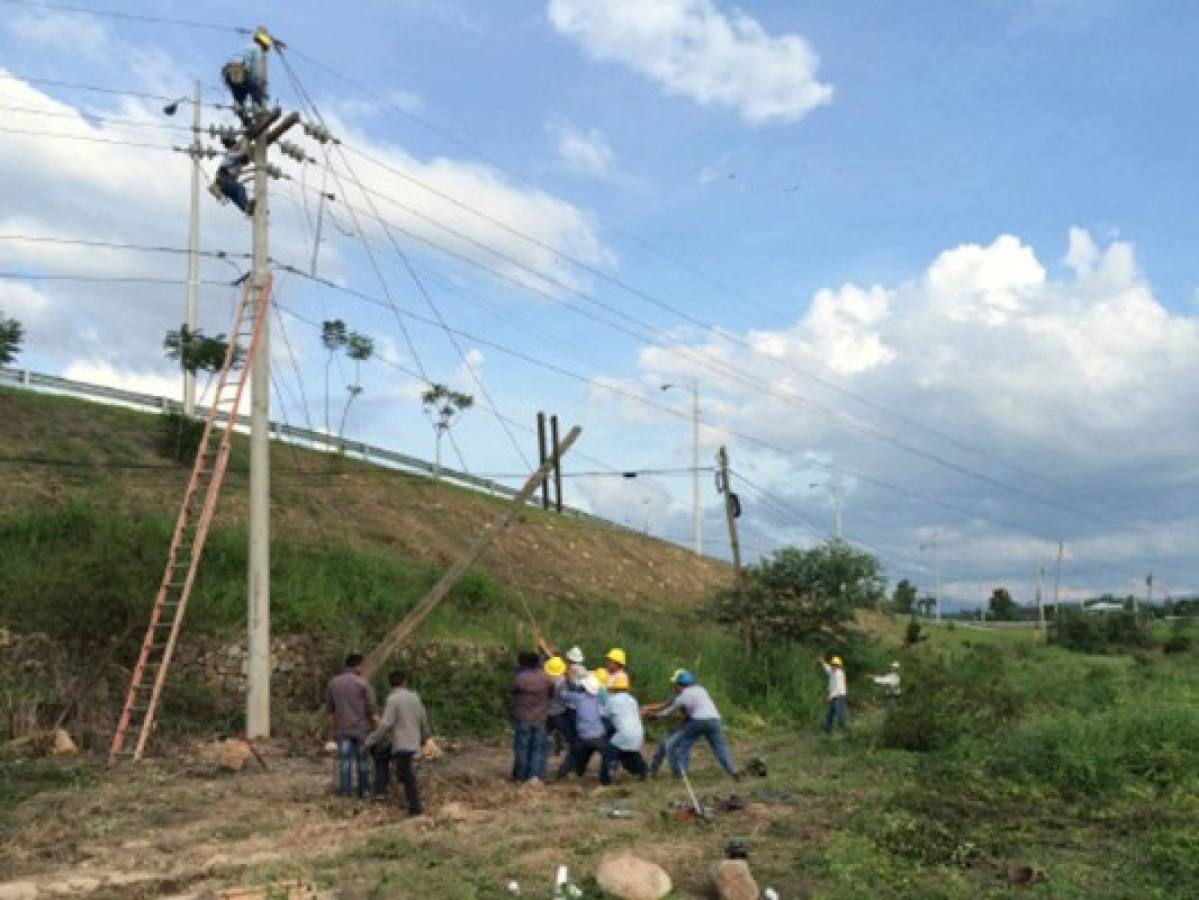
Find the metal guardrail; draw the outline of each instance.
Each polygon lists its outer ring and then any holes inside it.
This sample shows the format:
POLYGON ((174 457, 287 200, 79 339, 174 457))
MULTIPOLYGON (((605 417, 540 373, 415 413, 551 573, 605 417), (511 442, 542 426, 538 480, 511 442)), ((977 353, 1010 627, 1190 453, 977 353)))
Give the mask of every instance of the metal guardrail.
MULTIPOLYGON (((91 400, 116 403, 157 412, 182 412, 182 403, 166 397, 73 380, 25 369, 0 366, 0 384, 64 394, 91 400)), ((338 453, 370 463, 432 478, 435 466, 429 461, 361 441, 351 440, 272 420, 270 428, 272 438, 321 452, 338 453)), ((440 479, 489 494, 511 498, 517 494, 517 490, 490 479, 479 477, 456 469, 441 466, 440 479)), ((623 525, 575 508, 563 506, 563 514, 587 520, 618 530, 642 534, 623 525)), ((238 415, 234 426, 243 432, 249 428, 250 417, 238 415)), ((208 408, 197 406, 197 413, 207 413, 208 408)), ((228 416, 218 411, 218 417, 224 421, 228 416)), ((529 500, 529 506, 541 505, 535 500, 529 500)))

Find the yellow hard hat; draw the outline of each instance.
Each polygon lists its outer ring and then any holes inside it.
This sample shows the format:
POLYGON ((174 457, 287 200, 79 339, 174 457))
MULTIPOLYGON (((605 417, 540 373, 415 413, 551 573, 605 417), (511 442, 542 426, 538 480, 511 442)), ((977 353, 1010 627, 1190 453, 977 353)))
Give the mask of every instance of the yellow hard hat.
POLYGON ((613 648, 607 654, 606 659, 614 662, 622 666, 627 665, 627 657, 625 651, 620 648, 613 648))
POLYGON ((253 33, 253 41, 265 50, 270 50, 273 45, 270 35, 266 28, 261 26, 253 33))
POLYGON ((566 671, 566 663, 561 657, 555 656, 549 659, 545 664, 544 669, 547 675, 551 677, 556 678, 563 676, 566 671))
POLYGON ((836 667, 842 667, 843 665, 842 659, 838 656, 833 656, 830 660, 830 665, 836 667))
POLYGON ((630 678, 626 672, 623 671, 612 674, 609 678, 607 686, 609 691, 627 691, 631 688, 630 678))
POLYGON ((607 669, 601 668, 597 668, 592 673, 601 686, 606 686, 608 682, 610 674, 607 669))
POLYGON ((685 668, 676 668, 673 672, 670 677, 670 683, 674 685, 677 681, 680 675, 687 671, 685 668))

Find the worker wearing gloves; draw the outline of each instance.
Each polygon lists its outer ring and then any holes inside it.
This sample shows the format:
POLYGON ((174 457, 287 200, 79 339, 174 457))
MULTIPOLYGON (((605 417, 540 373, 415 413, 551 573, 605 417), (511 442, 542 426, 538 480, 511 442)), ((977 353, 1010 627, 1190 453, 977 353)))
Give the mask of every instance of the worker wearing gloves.
MULTIPOLYGON (((419 695, 408 689, 406 673, 393 670, 388 679, 391 691, 385 703, 384 714, 377 728, 366 739, 367 747, 390 745, 390 759, 403 786, 409 815, 418 817, 423 811, 414 765, 415 757, 431 736, 428 716, 419 695)), ((390 778, 390 767, 385 763, 376 769, 375 796, 380 799, 386 796, 390 778)))
POLYGON ((701 737, 707 741, 716 759, 724 771, 735 779, 739 776, 730 756, 723 732, 720 714, 706 689, 697 683, 693 674, 687 670, 678 670, 673 680, 676 694, 672 701, 655 714, 655 718, 664 718, 681 711, 687 715, 688 721, 684 727, 670 756, 672 770, 676 775, 688 772, 691 748, 701 737))
POLYGON ((241 182, 241 176, 249 158, 246 150, 230 138, 223 141, 227 152, 218 167, 216 177, 209 190, 218 200, 231 202, 247 215, 253 215, 254 207, 254 200, 248 197, 245 185, 241 182))
POLYGON ((568 692, 565 696, 567 708, 573 714, 575 739, 569 753, 558 768, 557 778, 561 779, 572 771, 580 777, 584 776, 592 755, 597 752, 602 752, 606 744, 607 734, 602 715, 602 707, 599 697, 601 686, 594 674, 590 674, 581 681, 582 690, 568 692))
POLYGON ((826 734, 831 734, 835 723, 844 731, 848 729, 847 702, 847 691, 846 676, 841 658, 833 655, 826 663, 823 659, 820 662, 828 677, 827 698, 828 703, 826 716, 823 728, 826 734))
POLYGON ((553 694, 550 700, 547 719, 547 732, 552 742, 553 756, 559 756, 564 746, 571 746, 570 718, 568 714, 564 695, 568 688, 566 675, 567 669, 565 661, 559 656, 553 656, 544 664, 544 671, 553 681, 553 694))
MULTIPOLYGON (((657 746, 649 767, 649 773, 651 777, 656 777, 664 762, 670 758, 687 723, 685 714, 680 713, 680 720, 671 729, 657 746)), ((670 701, 665 701, 660 703, 647 705, 641 709, 642 715, 653 715, 660 711, 668 705, 670 701)), ((670 682, 673 686, 675 680, 684 670, 680 668, 675 670, 670 677, 670 682)))
POLYGON ((900 677, 900 663, 897 661, 893 661, 890 666, 890 671, 886 674, 879 676, 872 676, 872 681, 884 689, 886 696, 890 699, 898 698, 901 694, 900 677))
POLYGON ((602 717, 610 723, 611 733, 601 755, 599 779, 602 785, 611 784, 611 771, 617 765, 622 766, 631 774, 643 780, 647 777, 647 766, 641 751, 644 741, 644 732, 637 701, 629 694, 630 680, 626 672, 620 671, 611 675, 608 684, 608 698, 602 709, 602 717))
POLYGON ((234 110, 245 123, 249 118, 245 106, 246 99, 250 100, 255 111, 263 107, 267 98, 264 74, 263 56, 271 49, 272 40, 265 28, 259 27, 254 33, 251 44, 243 51, 228 60, 221 70, 222 79, 230 91, 234 101, 234 110))

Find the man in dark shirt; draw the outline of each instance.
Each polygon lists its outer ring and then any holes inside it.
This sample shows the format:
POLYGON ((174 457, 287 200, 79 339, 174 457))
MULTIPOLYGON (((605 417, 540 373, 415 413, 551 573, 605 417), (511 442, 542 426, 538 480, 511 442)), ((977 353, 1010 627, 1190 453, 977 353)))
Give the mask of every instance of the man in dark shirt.
POLYGON ((547 757, 547 739, 546 722, 554 686, 552 679, 543 671, 537 653, 524 652, 518 657, 520 668, 513 682, 514 706, 514 759, 512 777, 516 783, 544 780, 547 757))
POLYGON ((368 796, 370 781, 370 755, 366 740, 377 722, 374 691, 362 674, 363 657, 357 653, 347 656, 343 672, 331 679, 328 685, 328 709, 339 756, 339 794, 344 797, 351 797, 352 769, 356 763, 358 796, 364 799, 368 796))

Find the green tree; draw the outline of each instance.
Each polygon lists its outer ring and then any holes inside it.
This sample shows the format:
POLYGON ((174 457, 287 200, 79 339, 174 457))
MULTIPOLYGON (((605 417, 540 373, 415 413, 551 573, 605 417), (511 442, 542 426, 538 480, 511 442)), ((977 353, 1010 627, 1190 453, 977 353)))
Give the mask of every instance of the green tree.
POLYGON ((1013 599, 1008 590, 1002 587, 996 587, 993 591, 988 603, 990 619, 1001 621, 1012 621, 1020 618, 1020 607, 1013 599))
POLYGON ((17 319, 7 317, 0 311, 0 365, 6 365, 14 361, 21 347, 24 337, 23 327, 17 319))
POLYGON ((435 457, 434 478, 439 477, 441 468, 441 440, 451 429, 460 414, 474 405, 474 396, 452 390, 443 384, 433 383, 422 395, 422 404, 431 421, 435 435, 435 457))
POLYGON ((346 341, 346 354, 354 364, 354 383, 347 386, 348 395, 339 427, 338 436, 343 438, 348 417, 352 403, 363 391, 360 379, 361 364, 372 357, 374 350, 374 344, 373 339, 357 332, 350 332, 346 341))
POLYGON ((338 351, 346 347, 349 339, 348 331, 345 322, 339 319, 322 321, 321 342, 327 353, 325 372, 325 432, 331 434, 330 401, 330 369, 338 351))
POLYGON ((913 611, 918 597, 917 587, 905 578, 900 581, 895 587, 892 598, 892 609, 894 613, 907 615, 913 611))
POLYGON ((218 372, 223 366, 229 343, 223 333, 213 337, 206 336, 201 329, 193 331, 184 323, 178 330, 168 330, 162 343, 166 357, 179 363, 181 371, 194 375, 200 372, 211 374, 218 372))
POLYGON ((729 588, 718 592, 711 605, 711 612, 718 621, 739 626, 752 649, 764 642, 789 641, 817 636, 843 640, 846 624, 852 620, 855 608, 871 607, 884 597, 884 581, 878 561, 871 555, 855 549, 845 542, 834 539, 809 550, 783 549, 747 568, 741 589, 729 588))
POLYGON ((936 608, 937 604, 936 598, 931 595, 926 594, 925 596, 916 601, 915 606, 919 613, 927 618, 931 618, 936 608))

